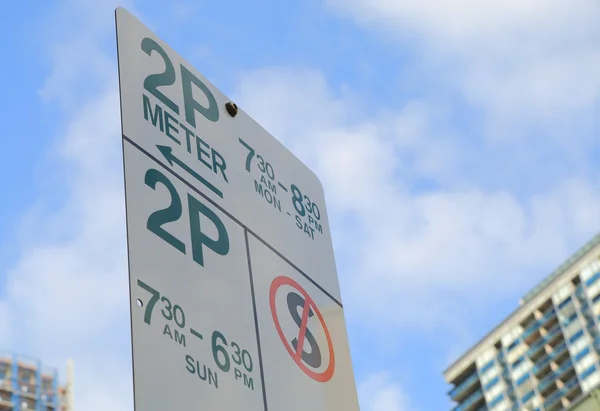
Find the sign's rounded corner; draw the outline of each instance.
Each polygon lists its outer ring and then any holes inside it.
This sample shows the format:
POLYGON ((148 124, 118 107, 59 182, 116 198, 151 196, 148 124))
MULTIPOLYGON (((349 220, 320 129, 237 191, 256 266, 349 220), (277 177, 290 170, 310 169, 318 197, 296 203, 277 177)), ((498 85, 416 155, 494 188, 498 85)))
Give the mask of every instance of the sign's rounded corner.
POLYGON ((118 17, 122 15, 130 14, 128 10, 125 8, 121 6, 119 6, 115 8, 114 12, 116 17, 118 17))

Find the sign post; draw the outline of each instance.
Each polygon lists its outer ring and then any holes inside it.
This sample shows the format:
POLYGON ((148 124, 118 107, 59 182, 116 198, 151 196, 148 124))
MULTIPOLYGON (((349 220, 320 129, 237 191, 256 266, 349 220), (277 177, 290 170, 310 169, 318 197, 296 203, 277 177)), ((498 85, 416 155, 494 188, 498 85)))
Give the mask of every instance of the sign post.
POLYGON ((281 144, 130 13, 118 7, 116 16, 129 264, 135 411, 159 411, 200 407, 207 410, 290 411, 359 411, 358 403, 322 185, 316 176, 281 144))

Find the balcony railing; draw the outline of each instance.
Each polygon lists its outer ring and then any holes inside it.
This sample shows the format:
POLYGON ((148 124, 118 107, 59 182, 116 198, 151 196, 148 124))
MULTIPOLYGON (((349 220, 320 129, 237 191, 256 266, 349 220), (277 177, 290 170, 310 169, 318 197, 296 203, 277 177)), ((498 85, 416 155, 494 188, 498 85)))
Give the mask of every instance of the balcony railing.
POLYGON ((550 308, 547 312, 543 314, 542 318, 540 318, 539 323, 541 326, 551 318, 556 315, 556 311, 554 308, 550 308))
POLYGON ((548 333, 547 335, 543 337, 544 341, 547 342, 559 333, 561 332, 561 328, 560 324, 556 324, 548 333))
POLYGON ((562 388, 558 390, 549 397, 544 403, 544 408, 548 408, 554 404, 558 399, 567 393, 575 386, 578 384, 577 376, 572 377, 562 388))
POLYGON ((464 401, 459 405, 455 407, 453 411, 464 411, 468 409, 478 401, 482 399, 483 397, 483 393, 481 389, 479 389, 472 394, 464 401))
POLYGON ((543 391, 555 381, 558 375, 557 373, 553 372, 551 372, 551 373, 542 379, 538 385, 538 389, 541 393, 543 391))
POLYGON ((560 355, 567 349, 567 345, 566 342, 562 342, 562 343, 556 346, 551 353, 548 354, 549 357, 553 359, 557 358, 560 355))
POLYGON ((539 372, 540 371, 545 368, 552 359, 551 357, 547 356, 545 356, 542 360, 537 362, 532 368, 532 371, 534 375, 537 375, 539 372))
MULTIPOLYGON (((557 334, 561 332, 560 326, 557 325, 552 329, 550 333, 538 340, 528 349, 527 354, 530 357, 534 356, 545 343, 555 337, 557 334)), ((554 348, 554 352, 561 350, 566 347, 566 343, 562 343, 554 348)))
POLYGON ((474 374, 470 376, 465 380, 449 392, 449 396, 454 400, 462 394, 468 389, 474 385, 475 383, 479 381, 479 376, 476 371, 474 374))
POLYGON ((535 342, 531 345, 527 352, 527 355, 531 357, 531 356, 537 352, 538 352, 539 348, 541 347, 561 332, 561 328, 559 324, 557 324, 557 325, 553 327, 549 333, 535 342))
POLYGON ((530 325, 526 327, 522 334, 522 338, 525 339, 527 338, 536 331, 539 327, 540 326, 538 321, 536 320, 534 320, 530 325))
POLYGON ((534 351, 538 349, 539 347, 543 347, 543 346, 545 343, 545 338, 542 337, 531 345, 528 351, 530 350, 534 351))
POLYGON ((573 364, 571 359, 567 359, 555 372, 555 373, 557 376, 559 378, 569 370, 573 368, 573 364))
POLYGON ((544 408, 547 408, 554 404, 563 394, 563 390, 561 389, 559 389, 547 398, 547 399, 544 403, 544 408))
POLYGON ((540 339, 527 350, 527 356, 531 358, 532 357, 536 354, 543 348, 544 344, 544 340, 542 339, 540 339))
POLYGON ((554 308, 550 308, 539 320, 534 320, 534 322, 526 328, 522 334, 522 338, 525 339, 527 338, 536 331, 546 322, 556 314, 555 310, 554 308))
POLYGON ((551 373, 547 376, 542 379, 538 385, 539 391, 543 391, 552 383, 566 372, 573 367, 572 360, 568 359, 555 371, 551 373))

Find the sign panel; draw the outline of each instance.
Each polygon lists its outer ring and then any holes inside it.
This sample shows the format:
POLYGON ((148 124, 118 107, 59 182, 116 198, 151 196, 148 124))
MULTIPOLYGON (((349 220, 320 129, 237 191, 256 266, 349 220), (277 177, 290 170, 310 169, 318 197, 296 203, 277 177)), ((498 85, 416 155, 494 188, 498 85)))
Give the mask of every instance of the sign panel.
POLYGON ((152 411, 200 406, 212 410, 278 410, 351 411, 359 409, 323 191, 317 176, 243 111, 231 105, 226 96, 126 10, 118 8, 116 14, 129 261, 135 410, 152 411))

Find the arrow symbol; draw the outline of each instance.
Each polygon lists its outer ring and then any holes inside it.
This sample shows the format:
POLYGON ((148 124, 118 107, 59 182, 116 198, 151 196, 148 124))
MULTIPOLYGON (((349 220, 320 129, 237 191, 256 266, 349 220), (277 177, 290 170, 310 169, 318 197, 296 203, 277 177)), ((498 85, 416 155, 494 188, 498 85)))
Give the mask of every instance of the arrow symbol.
POLYGON ((157 147, 161 153, 172 167, 176 164, 220 197, 223 198, 223 194, 220 190, 179 159, 172 153, 172 148, 167 146, 157 145, 157 147))

